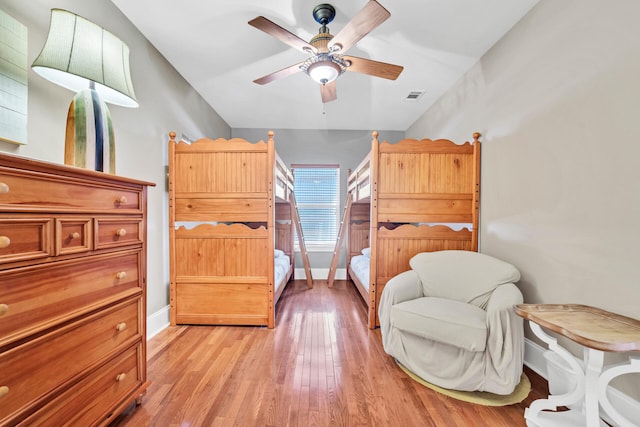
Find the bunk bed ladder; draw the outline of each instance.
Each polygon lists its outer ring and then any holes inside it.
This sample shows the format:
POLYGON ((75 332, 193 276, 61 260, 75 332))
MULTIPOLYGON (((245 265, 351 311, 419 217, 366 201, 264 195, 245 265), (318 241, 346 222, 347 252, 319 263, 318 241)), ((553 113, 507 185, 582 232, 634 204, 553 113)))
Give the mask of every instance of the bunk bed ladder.
POLYGON ((328 287, 332 287, 334 282, 341 248, 342 248, 346 233, 349 222, 352 200, 351 194, 349 194, 344 208, 343 215, 335 248, 334 249, 333 256, 328 276, 328 287))
POLYGON ((305 243, 302 229, 296 202, 295 197, 291 192, 290 199, 292 215, 292 219, 295 225, 301 255, 305 271, 306 279, 308 288, 313 288, 312 275, 308 255, 305 243))

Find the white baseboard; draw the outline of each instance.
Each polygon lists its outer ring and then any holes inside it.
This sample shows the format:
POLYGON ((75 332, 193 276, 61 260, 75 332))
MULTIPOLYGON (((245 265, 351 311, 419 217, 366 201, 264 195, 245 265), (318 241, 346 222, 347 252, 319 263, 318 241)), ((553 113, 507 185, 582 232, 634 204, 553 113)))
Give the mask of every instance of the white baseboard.
POLYGON ((170 322, 170 306, 168 305, 152 314, 147 317, 147 341, 161 331, 169 326, 170 322))
MULTIPOLYGON (((315 280, 325 280, 328 278, 329 270, 328 268, 312 268, 311 271, 312 278, 315 280)), ((338 280, 346 280, 346 268, 337 268, 335 279, 338 280)), ((296 268, 294 274, 295 272, 295 278, 301 280, 306 278, 306 276, 304 268, 296 268)))
MULTIPOLYGON (((624 393, 609 385, 607 393, 611 405, 619 411, 621 415, 625 417, 635 425, 640 426, 640 401, 636 400, 624 393)), ((546 349, 534 342, 525 338, 525 365, 544 378, 548 381, 548 377, 544 353, 546 349)), ((604 420, 614 426, 616 425, 601 409, 601 415, 604 420)), ((581 360, 577 358, 578 363, 582 364, 581 360)))

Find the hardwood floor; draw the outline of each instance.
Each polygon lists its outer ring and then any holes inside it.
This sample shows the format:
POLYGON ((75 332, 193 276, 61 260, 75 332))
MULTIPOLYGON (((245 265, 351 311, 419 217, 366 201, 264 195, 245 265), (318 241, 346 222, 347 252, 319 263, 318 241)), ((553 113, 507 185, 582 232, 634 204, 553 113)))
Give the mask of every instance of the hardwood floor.
POLYGON ((315 281, 313 289, 308 289, 304 281, 295 281, 289 284, 278 304, 276 312, 276 328, 213 326, 181 326, 167 328, 148 342, 148 374, 151 384, 141 406, 131 408, 112 422, 112 427, 135 426, 352 426, 502 426, 506 427, 525 426, 524 409, 535 399, 546 396, 547 384, 540 376, 527 369, 534 390, 522 404, 503 407, 489 407, 470 404, 447 397, 422 386, 409 378, 382 349, 380 330, 369 330, 366 325, 366 307, 351 282, 337 281, 331 289, 322 281, 315 281))

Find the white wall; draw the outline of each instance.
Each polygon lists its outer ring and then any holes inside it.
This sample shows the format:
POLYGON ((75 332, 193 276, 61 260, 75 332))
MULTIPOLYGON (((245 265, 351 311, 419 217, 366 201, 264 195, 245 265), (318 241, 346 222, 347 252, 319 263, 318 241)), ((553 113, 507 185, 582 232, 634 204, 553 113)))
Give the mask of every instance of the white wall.
MULTIPOLYGON (((407 130, 407 137, 446 137, 461 141, 468 140, 474 131, 482 132, 481 233, 481 251, 513 262, 522 272, 521 288, 528 303, 575 303, 591 305, 640 319, 640 230, 636 221, 640 220, 640 146, 638 142, 640 115, 640 3, 636 0, 543 0, 499 42, 494 48, 421 118, 407 130)), ((640 395, 640 382, 637 377, 621 386, 638 399, 640 395)))
MULTIPOLYGON (((109 0, 59 0, 53 3, 45 0, 0 0, 0 8, 28 27, 28 65, 32 63, 44 44, 48 31, 51 7, 62 8, 78 14, 102 26, 122 39, 129 46, 132 78, 140 108, 134 109, 110 106, 116 141, 116 174, 157 183, 149 190, 148 257, 148 314, 154 313, 169 304, 168 293, 169 278, 168 265, 168 229, 166 175, 168 131, 176 131, 179 136, 183 132, 194 138, 202 136, 230 137, 230 128, 118 10, 109 0)), ((20 147, 0 142, 0 151, 56 163, 63 163, 66 116, 73 93, 54 84, 29 71, 28 126, 28 144, 20 147)), ((172 27, 164 22, 158 22, 170 31, 172 27)))

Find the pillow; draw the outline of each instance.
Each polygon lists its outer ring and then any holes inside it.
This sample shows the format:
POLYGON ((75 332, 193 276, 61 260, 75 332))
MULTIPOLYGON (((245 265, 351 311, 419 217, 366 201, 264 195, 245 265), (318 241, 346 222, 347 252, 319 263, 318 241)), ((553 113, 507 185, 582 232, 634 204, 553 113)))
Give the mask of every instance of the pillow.
POLYGON ((520 273, 513 265, 488 255, 475 252, 458 250, 445 250, 441 251, 420 253, 411 258, 410 263, 411 268, 419 275, 425 296, 445 298, 473 304, 481 307, 485 304, 493 290, 501 284, 517 282, 520 278, 520 273))
POLYGON ((274 252, 274 258, 279 258, 285 255, 283 251, 278 249, 275 249, 274 252))
POLYGON ((368 247, 363 249, 362 250, 361 252, 365 257, 370 258, 370 247, 368 247))

